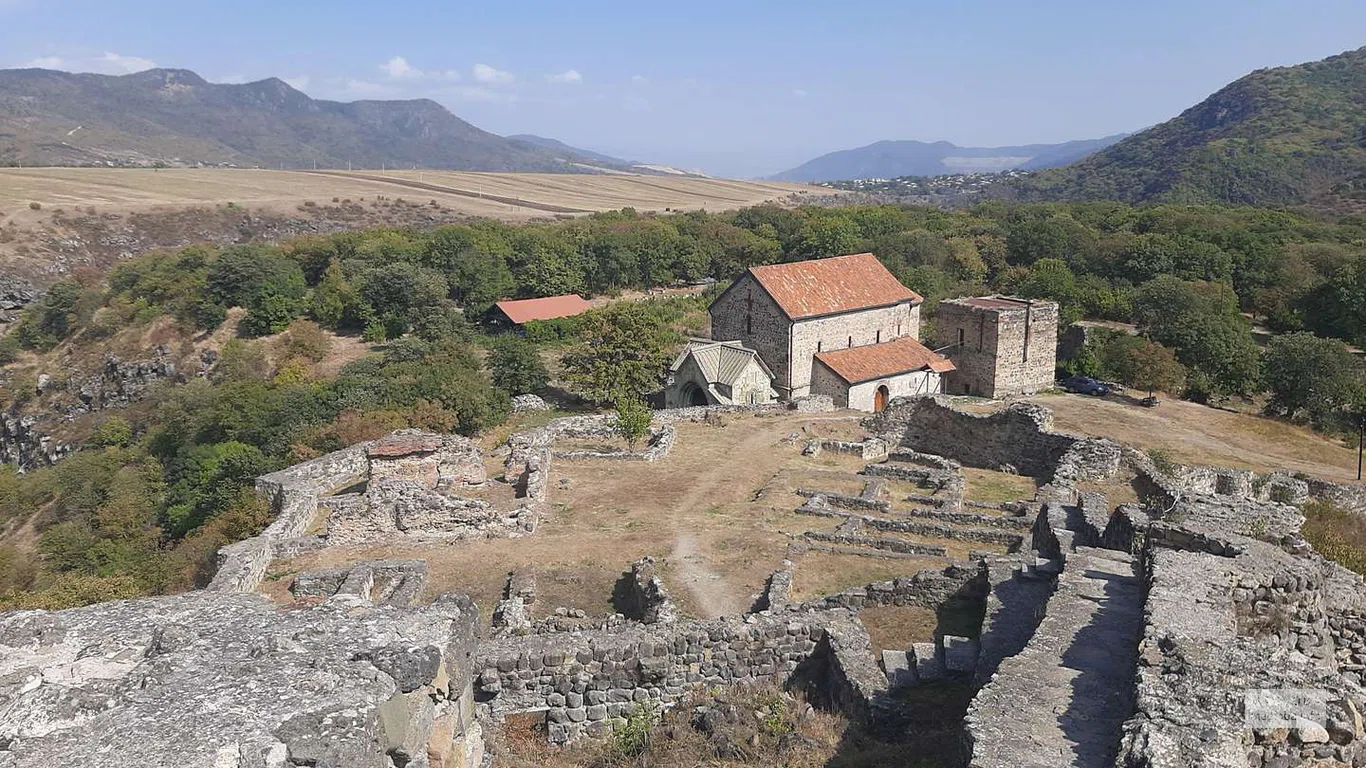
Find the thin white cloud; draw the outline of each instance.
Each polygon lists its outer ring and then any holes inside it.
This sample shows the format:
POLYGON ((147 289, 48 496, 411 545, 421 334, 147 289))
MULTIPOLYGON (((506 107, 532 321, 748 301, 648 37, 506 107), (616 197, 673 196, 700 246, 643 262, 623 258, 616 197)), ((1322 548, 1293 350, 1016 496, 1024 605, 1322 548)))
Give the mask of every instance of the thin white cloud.
POLYGON ((222 76, 216 79, 215 82, 227 84, 240 84, 248 82, 246 76, 238 74, 234 74, 232 75, 222 76))
POLYGON ((67 63, 61 57, 53 56, 35 58, 19 66, 22 68, 33 68, 57 70, 65 68, 67 63))
POLYGON ((449 93, 455 100, 469 102, 485 102, 512 103, 518 101, 518 97, 513 93, 477 86, 462 86, 449 93))
POLYGON ((300 91, 305 91, 309 86, 311 82, 311 78, 307 75, 298 75, 298 76, 287 78, 283 78, 284 82, 293 88, 300 91))
POLYGON ((487 84, 502 85, 506 85, 515 82, 516 78, 514 74, 510 72, 499 70, 487 64, 480 63, 473 66, 473 75, 476 81, 487 84))
POLYGON ((793 97, 800 98, 805 98, 808 94, 807 90, 801 89, 793 89, 791 93, 793 97))
POLYGON ((645 85, 649 82, 647 78, 641 75, 635 75, 631 77, 630 82, 634 85, 641 86, 645 85))
POLYGON ((577 84, 583 81, 581 73, 574 69, 570 69, 564 72, 556 74, 551 74, 546 76, 547 82, 561 84, 577 84))
POLYGON ((383 85, 363 80, 352 78, 347 78, 343 84, 343 90, 350 94, 366 96, 373 96, 382 93, 386 90, 383 85))
POLYGON ((94 70, 114 74, 130 74, 156 68, 156 63, 143 57, 127 56, 111 52, 107 52, 92 62, 101 68, 94 70))
POLYGON ((415 78, 419 78, 423 76, 422 71, 411 66, 405 58, 401 56, 395 56, 380 67, 390 78, 394 79, 415 78))
POLYGON ((59 56, 46 56, 33 59, 20 65, 25 68, 59 69, 67 71, 117 75, 130 74, 155 68, 156 64, 151 60, 143 57, 123 55, 111 52, 107 52, 93 58, 87 57, 67 58, 59 56))

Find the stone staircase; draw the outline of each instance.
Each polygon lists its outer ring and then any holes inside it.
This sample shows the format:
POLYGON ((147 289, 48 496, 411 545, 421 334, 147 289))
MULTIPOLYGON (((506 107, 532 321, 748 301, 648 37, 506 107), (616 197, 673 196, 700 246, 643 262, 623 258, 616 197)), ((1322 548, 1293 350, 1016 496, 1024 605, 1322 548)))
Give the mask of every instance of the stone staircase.
MULTIPOLYGON (((965 721, 972 752, 971 768, 1093 768, 1113 766, 1123 721, 1133 713, 1132 682, 1143 624, 1143 584, 1135 572, 1133 557, 1124 552, 1083 547, 1065 553, 1065 563, 1043 619, 1023 650, 1001 662, 996 673, 975 698, 965 721)), ((1031 564, 1018 576, 1023 579, 1043 577, 1056 568, 1056 559, 1031 564)))

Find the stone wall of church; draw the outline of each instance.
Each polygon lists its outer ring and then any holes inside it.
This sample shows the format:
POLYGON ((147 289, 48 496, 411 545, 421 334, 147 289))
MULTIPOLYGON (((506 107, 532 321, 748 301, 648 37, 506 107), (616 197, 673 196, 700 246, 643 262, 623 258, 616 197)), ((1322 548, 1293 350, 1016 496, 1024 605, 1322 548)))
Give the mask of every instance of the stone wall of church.
POLYGON ((783 398, 788 396, 790 321, 768 294, 757 284, 752 276, 746 272, 710 307, 712 338, 719 341, 741 341, 745 346, 758 352, 775 376, 773 386, 783 398))
POLYGON ((898 305, 800 321, 796 324, 793 332, 791 388, 793 398, 812 393, 812 370, 815 354, 821 351, 832 351, 881 343, 905 336, 919 337, 919 307, 908 302, 898 305))

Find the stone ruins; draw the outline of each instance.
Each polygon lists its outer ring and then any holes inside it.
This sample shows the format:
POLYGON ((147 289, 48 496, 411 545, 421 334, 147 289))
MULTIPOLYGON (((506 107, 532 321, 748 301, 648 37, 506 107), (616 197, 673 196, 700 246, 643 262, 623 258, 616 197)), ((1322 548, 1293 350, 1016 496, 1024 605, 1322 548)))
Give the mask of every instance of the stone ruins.
MULTIPOLYGON (((1023 403, 986 416, 962 412, 944 397, 900 399, 866 422, 863 442, 812 438, 804 451, 856 458, 861 494, 803 487, 792 502, 811 527, 792 546, 896 561, 919 554, 912 538, 931 536, 965 558, 817 599, 795 602, 791 563, 779 563, 749 613, 703 620, 684 617, 654 559, 636 561, 616 584, 616 615, 600 619, 542 604, 533 569, 514 570, 486 628, 468 597, 424 594, 428 568, 423 560, 381 560, 292 575, 293 608, 280 608, 257 589, 274 559, 356 542, 534 536, 549 508, 555 464, 576 461, 661 461, 678 439, 677 421, 713 418, 715 408, 659 412, 648 443, 637 453, 579 450, 566 442, 610 435, 611 417, 564 418, 508 440, 503 476, 490 477, 479 448, 463 438, 405 431, 262 477, 257 489, 276 506, 278 518, 262 535, 223 549, 217 576, 206 591, 59 611, 0 615, 0 768, 125 765, 278 768, 289 766, 475 766, 488 764, 483 735, 511 717, 534 720, 555 745, 608 734, 641 707, 670 708, 695 692, 763 681, 784 685, 875 730, 912 728, 903 705, 918 689, 951 681, 974 692, 961 730, 962 752, 972 768, 1366 765, 1366 586, 1360 577, 1316 554, 1299 533, 1304 520, 1296 505, 1317 496, 1366 515, 1366 492, 1358 486, 1203 467, 1160 468, 1145 454, 1110 441, 1057 433, 1047 409, 1023 403), (941 617, 933 640, 875 652, 861 613, 879 606, 921 606, 941 617), (990 504, 967 498, 965 474, 975 468, 1038 477, 1034 498, 990 504), (1139 501, 1111 505, 1104 488, 1133 488, 1139 501)), ((815 399, 757 409, 830 410, 830 401, 815 399)))

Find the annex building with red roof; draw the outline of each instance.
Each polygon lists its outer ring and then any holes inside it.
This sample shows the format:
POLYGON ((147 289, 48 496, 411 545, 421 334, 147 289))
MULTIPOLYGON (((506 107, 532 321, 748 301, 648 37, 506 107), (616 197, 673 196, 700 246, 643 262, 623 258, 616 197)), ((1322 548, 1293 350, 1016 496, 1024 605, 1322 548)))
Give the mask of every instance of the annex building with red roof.
POLYGON ((783 400, 821 393, 831 396, 837 406, 877 412, 894 396, 941 393, 943 375, 953 370, 953 363, 919 343, 921 296, 905 286, 871 254, 866 253, 807 261, 752 267, 743 274, 710 306, 713 339, 736 343, 757 353, 773 375, 773 388, 783 400))
POLYGON ((520 326, 533 321, 552 320, 575 316, 585 313, 592 308, 591 304, 580 296, 575 294, 519 300, 500 301, 495 304, 498 315, 498 320, 512 326, 520 326))

